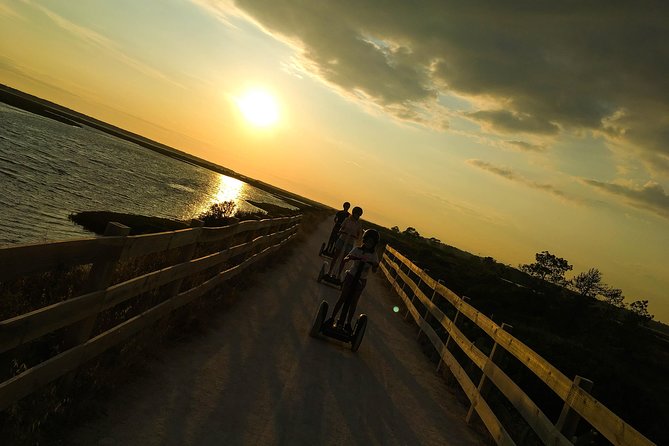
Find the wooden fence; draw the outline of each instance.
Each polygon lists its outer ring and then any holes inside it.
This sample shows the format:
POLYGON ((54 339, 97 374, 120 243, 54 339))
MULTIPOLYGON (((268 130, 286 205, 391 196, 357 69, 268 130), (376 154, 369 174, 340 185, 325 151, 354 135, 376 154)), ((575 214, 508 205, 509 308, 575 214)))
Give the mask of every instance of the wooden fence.
POLYGON ((443 285, 435 280, 393 248, 388 245, 382 258, 381 268, 388 280, 403 300, 421 332, 427 336, 440 356, 439 366, 445 364, 463 389, 471 404, 467 421, 475 411, 497 444, 508 445, 516 444, 486 401, 490 386, 494 385, 509 401, 545 445, 571 445, 579 418, 583 419, 615 446, 641 446, 654 444, 595 399, 587 391, 589 381, 578 377, 571 380, 531 349, 515 338, 502 326, 496 324, 443 285), (499 358, 502 352, 510 353, 537 377, 565 403, 558 421, 554 424, 531 399, 501 368, 499 358), (461 332, 457 325, 460 315, 466 317, 490 337, 494 343, 489 355, 485 354, 461 332), (474 383, 448 347, 452 343, 456 344, 481 372, 479 383, 474 383), (457 311, 451 321, 435 303, 436 298, 445 299, 457 311), (428 317, 442 327, 447 336, 444 342, 429 322, 428 317), (426 311, 422 316, 414 304, 417 299, 426 311), (421 289, 421 283, 432 291, 429 298, 421 289), (409 277, 410 272, 417 278, 418 284, 409 277))
POLYGON ((188 229, 147 235, 129 236, 129 228, 112 222, 108 227, 106 237, 0 248, 0 283, 26 275, 51 271, 79 265, 91 265, 84 294, 0 322, 0 354, 28 343, 40 337, 60 329, 66 330, 69 348, 0 383, 0 411, 56 379, 76 370, 86 362, 202 295, 277 249, 295 236, 302 218, 298 216, 243 222, 216 228, 202 227, 201 222, 188 229), (98 314, 131 299, 160 288, 165 297, 159 303, 91 338, 98 314), (167 252, 179 252, 177 263, 115 284, 111 283, 116 266, 123 260, 167 252), (185 280, 206 271, 206 280, 186 290, 181 289, 185 280), (199 248, 208 246, 222 246, 221 250, 194 258, 199 248))

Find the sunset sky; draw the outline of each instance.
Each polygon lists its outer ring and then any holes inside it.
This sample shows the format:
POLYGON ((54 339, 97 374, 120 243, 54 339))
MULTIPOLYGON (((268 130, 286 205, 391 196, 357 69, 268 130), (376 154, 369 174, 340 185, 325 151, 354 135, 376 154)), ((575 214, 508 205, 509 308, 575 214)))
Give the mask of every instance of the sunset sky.
POLYGON ((572 262, 575 274, 594 267, 602 270, 604 283, 622 289, 628 301, 648 299, 656 319, 669 322, 669 8, 661 2, 513 2, 452 1, 386 2, 159 0, 72 1, 0 0, 0 82, 65 106, 334 207, 347 200, 364 208, 364 218, 386 226, 415 227, 423 236, 435 236, 447 244, 512 265, 532 262, 536 252, 547 250, 572 262), (255 102, 249 116, 239 104, 255 102))

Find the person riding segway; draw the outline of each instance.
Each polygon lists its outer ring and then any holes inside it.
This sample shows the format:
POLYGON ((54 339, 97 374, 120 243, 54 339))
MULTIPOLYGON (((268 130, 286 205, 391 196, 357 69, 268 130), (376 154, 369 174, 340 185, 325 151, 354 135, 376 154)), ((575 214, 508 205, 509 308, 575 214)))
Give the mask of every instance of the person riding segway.
POLYGON ((332 257, 334 253, 335 242, 336 242, 339 236, 339 231, 341 227, 344 220, 350 216, 348 210, 350 207, 350 202, 343 202, 343 209, 338 211, 335 215, 334 220, 334 224, 331 233, 327 242, 322 244, 320 250, 319 255, 327 257, 332 257))
POLYGON ((327 302, 323 301, 320 306, 309 335, 315 336, 321 333, 326 336, 335 338, 352 344, 352 350, 357 351, 365 331, 368 316, 360 314, 354 330, 351 325, 352 318, 355 313, 360 296, 366 285, 369 269, 376 271, 380 262, 375 250, 380 240, 380 235, 375 229, 368 229, 363 235, 363 245, 352 249, 349 254, 345 257, 344 261, 352 260, 353 264, 346 274, 338 300, 329 319, 325 320, 328 308, 327 302), (339 317, 335 324, 338 313, 339 317))
POLYGON ((346 271, 346 275, 342 284, 342 288, 339 299, 335 305, 331 318, 328 322, 333 323, 336 316, 341 308, 342 311, 336 326, 343 326, 345 331, 351 332, 351 320, 355 311, 359 298, 366 285, 367 275, 371 268, 375 273, 378 266, 379 262, 376 252, 376 246, 381 238, 377 230, 369 229, 363 233, 363 244, 359 247, 353 248, 345 258, 342 263, 352 260, 353 264, 350 269, 346 271))
POLYGON ((352 249, 354 245, 360 238, 362 234, 362 225, 360 218, 363 212, 362 208, 357 206, 352 209, 351 216, 344 220, 339 231, 339 237, 335 245, 333 257, 326 274, 325 270, 327 265, 324 264, 317 281, 323 281, 334 286, 339 287, 342 283, 340 279, 342 271, 346 263, 344 259, 338 262, 343 253, 348 253, 352 249), (332 273, 337 267, 337 275, 332 273))

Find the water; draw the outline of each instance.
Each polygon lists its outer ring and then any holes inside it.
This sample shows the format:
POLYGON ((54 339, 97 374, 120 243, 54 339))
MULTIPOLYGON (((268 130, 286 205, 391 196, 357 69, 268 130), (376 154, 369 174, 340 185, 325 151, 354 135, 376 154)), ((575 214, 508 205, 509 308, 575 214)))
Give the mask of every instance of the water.
POLYGON ((245 199, 291 207, 272 195, 233 178, 176 160, 91 128, 71 126, 0 103, 0 245, 92 237, 91 233, 68 220, 69 215, 76 212, 101 210, 187 220, 196 216, 215 202, 234 200, 240 210, 258 210, 245 199))

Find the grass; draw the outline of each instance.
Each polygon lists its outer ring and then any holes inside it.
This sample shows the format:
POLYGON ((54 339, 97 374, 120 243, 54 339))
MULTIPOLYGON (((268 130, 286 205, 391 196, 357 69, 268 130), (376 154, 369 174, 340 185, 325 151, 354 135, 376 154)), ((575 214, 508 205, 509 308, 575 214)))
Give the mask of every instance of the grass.
MULTIPOLYGON (((592 298, 584 297, 565 289, 529 276, 518 270, 496 262, 490 258, 482 258, 443 244, 434 244, 422 239, 412 238, 372 224, 367 225, 381 231, 383 241, 392 246, 436 279, 442 279, 445 286, 460 296, 469 296, 471 305, 500 324, 504 322, 512 325, 512 334, 538 353, 570 378, 579 375, 594 381, 593 396, 628 423, 657 444, 669 444, 669 434, 663 419, 669 408, 669 344, 628 312, 592 298)), ((563 403, 541 382, 515 359, 509 359, 505 370, 553 421, 556 422, 563 403)), ((491 347, 491 341, 462 316, 457 325, 485 354, 491 347)), ((502 414, 512 406, 504 397, 493 393, 492 398, 502 414)), ((423 350, 436 362, 439 357, 429 342, 422 337, 423 350)), ((436 303, 452 320, 456 311, 442 299, 436 303)), ((525 433, 526 426, 519 431, 524 437, 523 444, 533 444, 533 433, 525 433)), ((503 422, 516 429, 517 418, 509 414, 503 422)), ((465 367, 476 384, 481 371, 465 367)), ((456 347, 455 354, 467 367, 469 361, 456 347)), ((582 423, 580 434, 589 427, 582 423)), ((428 297, 432 292, 424 288, 428 297)), ((420 314, 425 310, 419 305, 420 314)))
MULTIPOLYGON (((72 426, 104 411, 103 401, 122 383, 141 373, 142 364, 155 348, 161 345, 166 347, 186 337, 201 335, 206 330, 212 314, 222 311, 239 298, 242 290, 253 282, 253 273, 272 264, 272 259, 265 259, 250 267, 244 274, 233 278, 122 343, 108 350, 79 369, 74 380, 59 379, 14 404, 0 414, 0 431, 16 445, 41 444, 58 444, 57 439, 72 426)), ((91 265, 80 265, 75 267, 17 278, 0 284, 0 321, 83 294, 91 265)), ((68 331, 65 327, 0 355, 0 383, 62 352, 70 347, 68 331)), ((130 234, 137 234, 179 229, 189 226, 184 222, 134 215, 102 212, 76 214, 73 218, 95 233, 103 233, 107 221, 117 221, 133 228, 130 234)), ((149 292, 131 299, 98 315, 93 335, 101 333, 169 298, 167 285, 160 289, 149 292)), ((235 214, 236 219, 253 219, 292 215, 300 211, 303 215, 296 240, 307 237, 331 211, 324 208, 301 204, 302 208, 297 211, 261 203, 252 203, 264 211, 258 213, 235 214)), ((126 260, 118 264, 114 273, 113 283, 119 283, 134 277, 177 263, 182 254, 181 249, 126 260)), ((205 255, 243 241, 239 238, 218 244, 197 247, 196 257, 205 255)), ((181 290, 193 287, 212 277, 214 271, 206 271, 184 281, 181 290)), ((292 243, 283 248, 280 255, 290 255, 296 243, 292 243)))

